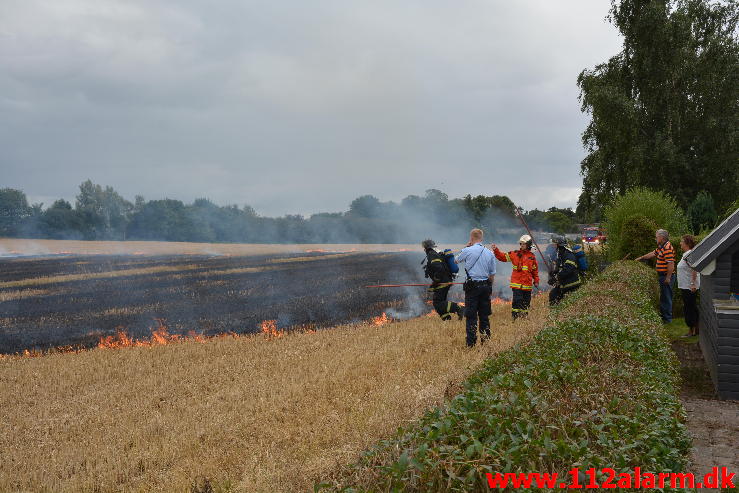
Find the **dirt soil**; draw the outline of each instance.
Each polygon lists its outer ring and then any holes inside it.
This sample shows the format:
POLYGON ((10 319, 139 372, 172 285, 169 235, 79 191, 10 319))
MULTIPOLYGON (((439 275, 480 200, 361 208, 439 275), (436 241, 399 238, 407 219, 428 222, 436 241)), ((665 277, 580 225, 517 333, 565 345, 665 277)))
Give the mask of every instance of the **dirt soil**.
POLYGON ((693 447, 690 458, 689 471, 697 475, 706 475, 714 467, 727 467, 730 472, 739 472, 739 401, 723 401, 718 399, 699 346, 696 342, 687 343, 679 340, 673 342, 672 346, 680 359, 683 385, 681 398, 687 413, 687 425, 693 440, 693 447))

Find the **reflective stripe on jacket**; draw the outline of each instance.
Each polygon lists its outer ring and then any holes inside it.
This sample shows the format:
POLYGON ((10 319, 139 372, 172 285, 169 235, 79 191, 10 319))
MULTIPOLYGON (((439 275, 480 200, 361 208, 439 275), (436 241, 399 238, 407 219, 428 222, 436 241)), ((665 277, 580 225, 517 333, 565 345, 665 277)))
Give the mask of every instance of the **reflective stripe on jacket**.
POLYGON ((495 258, 503 262, 511 262, 512 266, 512 271, 510 285, 511 289, 531 290, 534 284, 539 284, 538 265, 535 255, 530 251, 526 251, 516 250, 505 253, 497 248, 494 250, 495 258))
POLYGON ((572 251, 565 247, 559 246, 557 252, 558 254, 553 275, 555 275, 561 288, 569 288, 577 286, 581 284, 581 281, 579 275, 577 259, 572 251))

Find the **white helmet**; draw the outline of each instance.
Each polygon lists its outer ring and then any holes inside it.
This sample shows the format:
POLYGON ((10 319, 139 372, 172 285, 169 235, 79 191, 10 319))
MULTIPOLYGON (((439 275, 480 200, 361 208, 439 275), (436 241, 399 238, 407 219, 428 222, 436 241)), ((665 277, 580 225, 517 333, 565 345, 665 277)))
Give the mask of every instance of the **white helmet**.
POLYGON ((533 241, 530 235, 525 234, 520 237, 519 242, 520 243, 526 243, 528 248, 530 249, 532 245, 533 241))

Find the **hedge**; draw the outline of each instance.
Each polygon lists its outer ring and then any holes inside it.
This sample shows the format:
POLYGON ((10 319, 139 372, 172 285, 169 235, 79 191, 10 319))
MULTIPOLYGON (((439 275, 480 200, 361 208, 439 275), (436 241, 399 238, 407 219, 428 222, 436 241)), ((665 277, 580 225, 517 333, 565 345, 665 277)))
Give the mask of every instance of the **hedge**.
POLYGON ((680 472, 685 466, 691 442, 684 423, 685 415, 679 399, 679 364, 665 337, 655 308, 653 271, 633 262, 617 262, 567 299, 556 310, 550 327, 544 329, 528 344, 508 350, 487 361, 479 371, 465 382, 464 392, 451 400, 445 407, 431 410, 423 418, 367 451, 337 480, 315 486, 317 490, 347 491, 489 491, 486 473, 556 472, 564 476, 571 468, 610 467, 619 472, 632 472, 636 466, 645 472, 680 472))
MULTIPOLYGON (((622 244, 625 238, 623 229, 626 221, 634 215, 644 216, 653 221, 660 228, 667 230, 675 247, 679 248, 679 237, 689 231, 688 223, 684 213, 675 200, 666 193, 659 191, 654 191, 644 188, 632 188, 623 195, 616 196, 604 211, 605 223, 608 233, 608 252, 610 260, 618 260, 630 253, 632 259, 649 252, 657 246, 653 241, 648 250, 637 252, 627 250, 628 246, 622 244)), ((654 240, 655 231, 651 231, 647 239, 654 240)))

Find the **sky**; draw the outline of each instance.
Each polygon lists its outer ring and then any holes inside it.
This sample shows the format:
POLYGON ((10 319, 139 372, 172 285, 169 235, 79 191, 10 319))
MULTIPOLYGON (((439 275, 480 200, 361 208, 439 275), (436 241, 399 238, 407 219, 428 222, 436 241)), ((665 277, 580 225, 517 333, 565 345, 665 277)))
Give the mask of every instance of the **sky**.
POLYGON ((589 118, 579 110, 577 75, 620 51, 621 37, 606 21, 610 0, 462 0, 339 0, 281 1, 221 0, 214 2, 183 0, 1 0, 0 5, 0 187, 24 189, 31 202, 50 204, 60 196, 73 202, 80 183, 88 179, 112 187, 131 201, 137 193, 148 199, 172 198, 188 202, 204 196, 219 204, 249 205, 265 216, 347 210, 352 199, 367 194, 395 202, 434 187, 454 198, 469 194, 506 195, 523 208, 575 207, 580 188, 579 164, 585 154, 580 139, 589 118))

